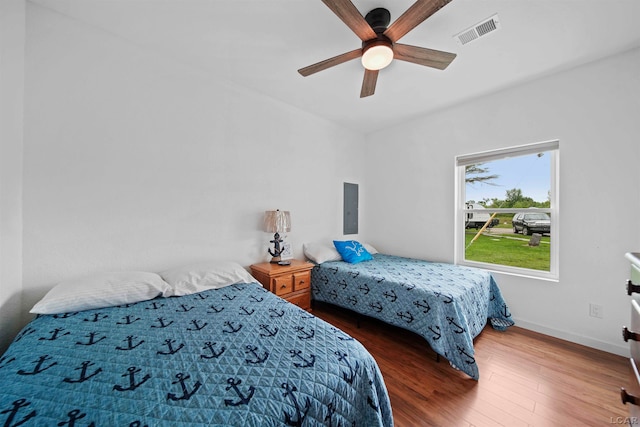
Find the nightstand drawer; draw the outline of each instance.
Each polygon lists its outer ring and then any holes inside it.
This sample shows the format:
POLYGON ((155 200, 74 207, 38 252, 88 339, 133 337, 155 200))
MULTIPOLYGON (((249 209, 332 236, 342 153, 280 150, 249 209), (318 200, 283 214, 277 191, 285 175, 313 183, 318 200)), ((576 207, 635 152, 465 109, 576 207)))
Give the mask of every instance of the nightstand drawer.
POLYGON ((287 301, 298 306, 299 307, 305 310, 309 310, 310 308, 310 295, 309 293, 305 293, 303 294, 290 297, 287 298, 287 301))
POLYGON ((284 295, 293 292, 293 278, 290 274, 289 276, 276 277, 272 279, 272 288, 276 295, 284 295))
POLYGON ((251 266, 252 275, 267 289, 271 292, 288 301, 308 311, 311 311, 311 274, 314 264, 305 261, 293 260, 287 265, 282 265, 271 263, 266 263, 255 264, 251 266))
POLYGON ((293 274, 294 286, 294 290, 297 291, 304 289, 308 289, 310 286, 310 272, 303 272, 299 273, 295 273, 293 274))

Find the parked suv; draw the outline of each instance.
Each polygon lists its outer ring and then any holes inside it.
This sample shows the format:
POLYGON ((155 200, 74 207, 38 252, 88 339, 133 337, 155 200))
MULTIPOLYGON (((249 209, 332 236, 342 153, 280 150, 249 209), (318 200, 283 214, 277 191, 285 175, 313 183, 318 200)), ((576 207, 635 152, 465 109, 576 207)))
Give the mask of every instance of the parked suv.
POLYGON ((521 212, 515 214, 512 220, 513 232, 516 233, 522 232, 523 235, 529 235, 533 233, 550 234, 550 219, 549 214, 537 212, 533 213, 527 212, 521 212))

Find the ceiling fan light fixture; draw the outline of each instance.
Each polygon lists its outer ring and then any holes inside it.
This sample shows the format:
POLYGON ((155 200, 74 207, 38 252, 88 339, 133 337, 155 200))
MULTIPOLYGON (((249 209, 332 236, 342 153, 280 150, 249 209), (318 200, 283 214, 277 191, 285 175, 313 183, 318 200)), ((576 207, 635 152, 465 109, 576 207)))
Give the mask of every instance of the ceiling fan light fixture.
POLYGON ((379 70, 389 65, 392 61, 394 57, 391 43, 384 40, 377 40, 367 44, 363 49, 363 54, 361 59, 363 67, 369 70, 379 70))
POLYGON ((363 17, 358 9, 351 0, 321 0, 341 20, 349 27, 362 42, 361 47, 319 62, 298 70, 301 75, 305 77, 323 70, 330 68, 359 57, 365 70, 360 95, 361 99, 374 94, 379 70, 386 67, 395 59, 441 70, 445 69, 452 62, 456 55, 452 53, 398 43, 401 38, 452 0, 417 0, 389 26, 391 19, 390 12, 384 8, 376 8, 370 11, 363 17))

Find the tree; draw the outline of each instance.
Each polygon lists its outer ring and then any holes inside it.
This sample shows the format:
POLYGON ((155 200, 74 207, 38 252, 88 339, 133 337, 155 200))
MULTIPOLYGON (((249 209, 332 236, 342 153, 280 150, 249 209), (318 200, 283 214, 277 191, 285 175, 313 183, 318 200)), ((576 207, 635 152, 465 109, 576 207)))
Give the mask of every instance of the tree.
POLYGON ((489 169, 481 167, 482 163, 467 165, 465 168, 465 182, 472 184, 479 182, 485 183, 491 185, 497 185, 489 181, 497 179, 500 175, 489 174, 489 169))
POLYGON ((550 201, 540 202, 535 201, 530 197, 524 196, 521 189, 517 188, 512 188, 514 189, 507 190, 505 200, 501 200, 493 197, 490 201, 486 200, 485 206, 488 208, 528 208, 532 207, 539 208, 550 208, 550 201))
POLYGON ((506 197, 505 201, 511 205, 515 205, 515 204, 523 199, 522 191, 521 189, 513 188, 515 189, 507 190, 506 193, 506 197))

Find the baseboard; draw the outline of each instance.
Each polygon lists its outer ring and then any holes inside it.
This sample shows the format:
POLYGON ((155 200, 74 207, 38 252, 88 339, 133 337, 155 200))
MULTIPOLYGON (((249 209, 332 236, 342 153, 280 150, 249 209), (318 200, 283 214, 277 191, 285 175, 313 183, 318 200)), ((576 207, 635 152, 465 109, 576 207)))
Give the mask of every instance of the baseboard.
POLYGON ((629 357, 629 346, 622 343, 622 337, 621 340, 621 344, 614 344, 598 340, 585 336, 565 331, 547 327, 520 319, 513 318, 515 324, 519 327, 530 330, 557 338, 603 351, 619 355, 625 357, 629 357))

